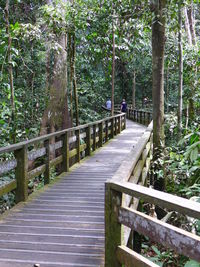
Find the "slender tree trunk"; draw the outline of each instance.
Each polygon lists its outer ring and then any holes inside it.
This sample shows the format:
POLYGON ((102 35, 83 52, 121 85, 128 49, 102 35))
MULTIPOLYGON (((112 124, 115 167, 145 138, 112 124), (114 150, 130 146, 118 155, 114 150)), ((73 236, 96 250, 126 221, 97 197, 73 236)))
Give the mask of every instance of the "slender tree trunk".
MULTIPOLYGON (((153 151, 154 157, 153 155, 154 162, 157 162, 157 165, 155 167, 158 171, 161 167, 158 162, 158 160, 164 148, 164 59, 165 37, 165 15, 164 13, 166 5, 166 0, 162 0, 158 1, 153 1, 155 17, 152 24, 152 47, 153 81, 153 151)), ((154 180, 154 187, 159 190, 164 191, 165 187, 165 182, 163 177, 159 179, 157 175, 155 175, 154 180)))
POLYGON ((75 35, 75 31, 72 36, 72 54, 73 70, 73 88, 74 92, 75 108, 76 124, 77 127, 79 124, 79 112, 78 97, 77 88, 76 71, 75 63, 76 59, 76 50, 75 35))
POLYGON ((135 104, 136 100, 135 102, 136 87, 136 72, 134 69, 133 76, 133 82, 132 97, 132 108, 135 109, 135 104))
POLYGON ((166 75, 166 95, 165 93, 166 97, 166 110, 168 114, 169 110, 169 65, 167 66, 166 75))
POLYGON ((183 101, 182 97, 183 93, 183 57, 182 40, 182 8, 180 3, 179 5, 179 34, 178 38, 179 54, 179 82, 178 99, 178 129, 179 135, 181 135, 182 127, 182 111, 183 101))
POLYGON ((188 8, 184 7, 185 21, 185 27, 187 34, 189 45, 192 45, 192 39, 190 29, 188 17, 187 9, 188 8))
MULTIPOLYGON (((111 111, 112 117, 114 114, 114 96, 115 80, 115 33, 114 18, 114 10, 113 8, 113 12, 112 27, 112 36, 113 40, 111 41, 113 41, 112 46, 112 91, 111 102, 112 104, 111 111)), ((114 4, 113 5, 114 7, 114 4)))
POLYGON ((14 85, 13 76, 12 57, 12 51, 11 53, 12 45, 12 38, 10 32, 9 12, 9 10, 10 1, 6 0, 5 14, 6 26, 6 32, 8 36, 8 48, 7 52, 8 66, 9 77, 10 85, 10 89, 11 99, 10 97, 11 102, 11 106, 12 114, 11 112, 12 126, 12 139, 13 143, 16 143, 16 119, 15 102, 15 98, 14 85))
POLYGON ((70 116, 73 124, 73 66, 72 53, 73 55, 72 48, 72 36, 70 32, 68 37, 69 39, 69 56, 70 72, 70 116))
POLYGON ((191 4, 187 11, 189 24, 191 34, 192 40, 192 44, 195 45, 196 45, 196 38, 195 25, 194 14, 193 9, 193 5, 191 2, 191 4))

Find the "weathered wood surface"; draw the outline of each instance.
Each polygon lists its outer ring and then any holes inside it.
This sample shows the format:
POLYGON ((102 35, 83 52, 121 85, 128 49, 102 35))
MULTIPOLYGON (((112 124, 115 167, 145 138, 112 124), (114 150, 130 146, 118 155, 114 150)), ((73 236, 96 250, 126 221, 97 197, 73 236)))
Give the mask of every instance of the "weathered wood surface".
POLYGON ((187 256, 199 262, 200 262, 200 237, 191 233, 187 232, 183 230, 166 223, 158 220, 138 211, 128 208, 119 208, 119 222, 133 229, 143 235, 148 237, 152 240, 164 246, 174 250, 176 252, 187 256))
POLYGON ((6 216, 2 220, 0 224, 0 267, 29 267, 36 263, 40 263, 42 267, 57 267, 61 266, 88 267, 92 266, 97 267, 104 266, 104 184, 106 180, 112 178, 122 162, 130 152, 133 146, 135 146, 146 128, 138 124, 127 121, 127 129, 108 143, 108 145, 100 149, 90 158, 79 164, 77 168, 66 174, 63 178, 40 194, 38 198, 34 198, 23 205, 18 206, 6 216))

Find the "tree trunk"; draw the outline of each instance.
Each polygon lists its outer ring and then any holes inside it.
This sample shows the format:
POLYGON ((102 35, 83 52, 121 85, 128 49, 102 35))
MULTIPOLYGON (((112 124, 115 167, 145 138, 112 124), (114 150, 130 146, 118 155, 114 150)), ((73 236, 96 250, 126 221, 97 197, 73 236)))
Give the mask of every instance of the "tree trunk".
MULTIPOLYGON (((166 4, 166 0, 162 0, 158 1, 154 1, 154 11, 155 15, 152 26, 152 47, 153 81, 153 93, 152 91, 153 97, 153 146, 154 162, 157 162, 156 169, 158 170, 162 167, 158 163, 158 159, 163 151, 164 145, 164 59, 165 37, 165 17, 164 13, 166 4)), ((154 185, 155 189, 161 190, 163 191, 165 187, 165 183, 163 178, 159 178, 155 174, 154 181, 154 185)))
POLYGON ((112 46, 112 89, 111 104, 112 104, 111 109, 111 114, 113 117, 114 113, 114 95, 115 79, 115 33, 114 18, 114 9, 113 11, 112 26, 112 37, 113 41, 112 46))
POLYGON ((193 8, 192 4, 191 4, 188 9, 187 11, 189 24, 191 34, 192 42, 193 45, 196 45, 196 39, 195 26, 195 22, 194 17, 193 8))
POLYGON ((72 37, 70 32, 68 36, 69 40, 69 56, 70 72, 70 115, 72 122, 73 125, 73 66, 72 53, 73 55, 72 48, 72 37))
POLYGON ((13 76, 12 57, 12 51, 11 53, 12 45, 12 38, 10 32, 9 12, 9 7, 10 3, 9 0, 6 0, 5 13, 6 28, 6 32, 8 36, 8 47, 7 52, 8 68, 10 85, 10 89, 11 99, 10 97, 11 105, 12 114, 11 112, 12 129, 12 133, 11 134, 13 143, 16 143, 16 121, 15 102, 15 96, 14 87, 13 76))
POLYGON ((170 94, 169 89, 169 64, 168 64, 166 72, 166 88, 165 92, 166 98, 166 103, 165 101, 166 105, 166 110, 168 114, 169 110, 169 92, 170 94))
POLYGON ((182 97, 183 93, 183 57, 182 40, 182 8, 180 2, 179 4, 179 34, 178 38, 179 54, 179 82, 178 99, 178 128, 179 136, 181 135, 182 127, 182 111, 183 101, 182 97))
POLYGON ((189 45, 192 45, 192 39, 190 29, 188 17, 187 9, 185 6, 184 10, 185 18, 185 27, 188 39, 189 45))
POLYGON ((135 100, 136 86, 136 72, 134 69, 133 76, 133 82, 132 97, 132 108, 135 109, 135 100))
POLYGON ((80 125, 79 124, 79 112, 78 99, 77 88, 76 71, 75 65, 76 57, 76 50, 75 35, 75 31, 72 36, 72 53, 73 51, 72 55, 73 69, 73 88, 74 92, 75 108, 76 122, 76 126, 80 125))

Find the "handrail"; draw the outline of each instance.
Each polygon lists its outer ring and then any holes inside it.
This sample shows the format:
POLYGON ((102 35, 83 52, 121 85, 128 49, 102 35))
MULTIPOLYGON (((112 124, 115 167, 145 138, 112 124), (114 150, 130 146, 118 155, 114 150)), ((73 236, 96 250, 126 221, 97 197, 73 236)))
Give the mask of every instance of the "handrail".
MULTIPOLYGON (((134 244, 140 234, 147 236, 153 241, 158 243, 168 248, 174 249, 178 253, 200 262, 200 237, 173 226, 163 221, 153 217, 154 213, 149 215, 142 213, 139 208, 140 199, 151 204, 154 211, 154 205, 157 205, 169 211, 175 211, 200 220, 200 204, 189 200, 149 188, 144 187, 148 176, 148 172, 150 165, 150 160, 152 153, 152 122, 146 130, 136 146, 122 163, 117 172, 112 178, 106 182, 105 189, 105 245, 105 267, 140 266, 158 266, 139 254, 141 250, 134 244), (129 238, 134 237, 133 243, 130 248, 129 238)), ((129 109, 127 117, 138 121, 140 114, 129 109)))
POLYGON ((10 171, 15 171, 15 179, 7 183, 0 187, 0 196, 10 192, 16 189, 16 202, 26 201, 28 197, 28 181, 44 173, 44 184, 50 184, 51 168, 60 165, 60 172, 67 172, 72 165, 78 162, 86 156, 90 156, 91 153, 118 134, 126 127, 126 114, 122 113, 95 122, 67 129, 50 134, 42 136, 26 141, 6 147, 0 148, 0 154, 6 153, 10 153, 14 154, 14 159, 10 160, 4 160, 4 157, 0 162, 0 176, 10 171), (38 144, 39 142, 40 144, 39 148, 34 149, 34 145, 38 144), (52 144, 51 143, 52 138, 56 138, 56 142, 52 144), (39 158, 41 158, 39 162, 34 161, 39 158), (32 167, 30 168, 30 162, 32 167))

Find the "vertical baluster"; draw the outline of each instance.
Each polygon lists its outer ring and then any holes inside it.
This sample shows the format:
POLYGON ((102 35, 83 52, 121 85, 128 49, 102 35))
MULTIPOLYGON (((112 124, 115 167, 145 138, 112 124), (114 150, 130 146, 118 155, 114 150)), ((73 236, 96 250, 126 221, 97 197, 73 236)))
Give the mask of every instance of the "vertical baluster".
POLYGON ((103 122, 100 122, 99 125, 99 147, 102 147, 103 145, 103 122))
POLYGON ((105 123, 105 142, 109 141, 108 140, 108 120, 106 120, 105 123))
POLYGON ((117 121, 117 117, 114 118, 115 124, 114 122, 115 128, 114 126, 115 131, 114 129, 114 135, 117 135, 117 124, 118 126, 117 121))
POLYGON ((121 116, 119 116, 118 119, 118 133, 121 133, 121 116))
POLYGON ((44 183, 45 185, 50 183, 50 143, 49 139, 47 140, 45 140, 44 144, 45 150, 46 148, 45 162, 46 168, 44 174, 44 183))
POLYGON ((80 162, 80 130, 78 129, 79 130, 75 130, 76 140, 76 151, 77 149, 76 160, 78 162, 80 162))
POLYGON ((96 124, 94 124, 93 127, 93 151, 97 150, 96 149, 96 124))
POLYGON ((114 136, 114 118, 111 118, 110 123, 111 121, 111 138, 115 137, 114 136))
POLYGON ((87 144, 86 152, 86 156, 90 156, 91 154, 91 126, 88 126, 86 129, 86 146, 87 144))
POLYGON ((28 165, 27 146, 25 144, 21 149, 17 150, 14 152, 16 160, 17 160, 17 166, 15 170, 15 175, 17 183, 16 194, 16 203, 18 203, 22 201, 26 201, 28 197, 28 181, 27 177, 28 165))
POLYGON ((63 144, 62 149, 62 154, 63 158, 62 167, 63 172, 68 172, 69 170, 69 133, 67 132, 61 137, 62 139, 63 144))

